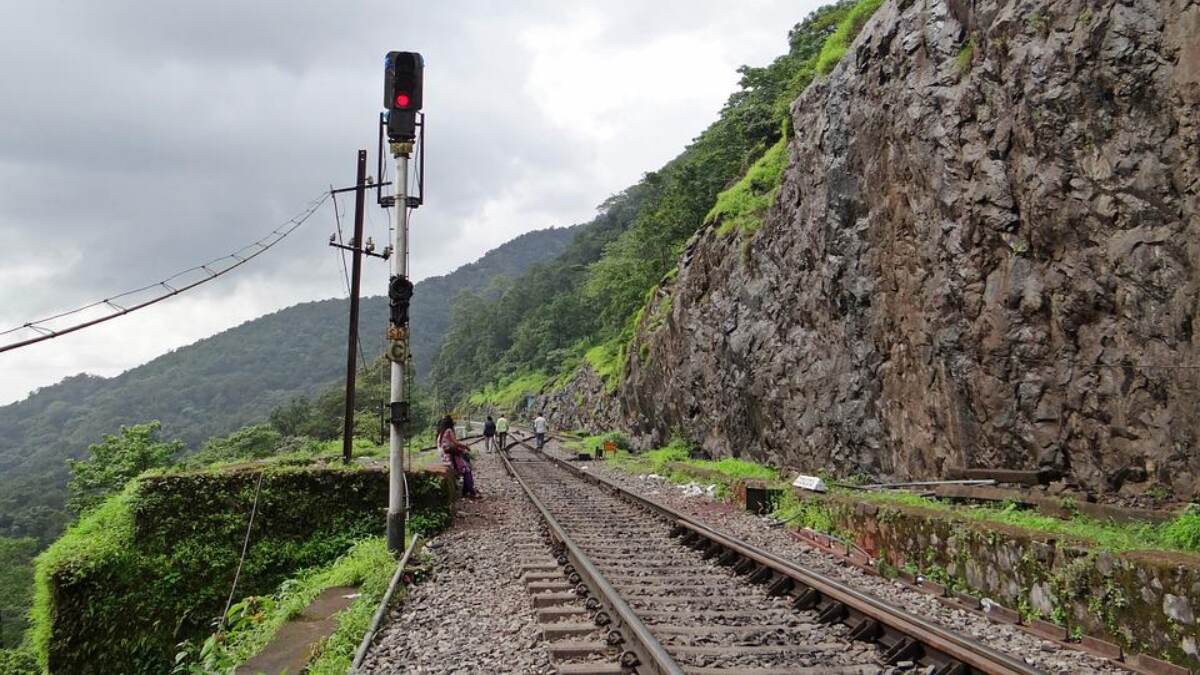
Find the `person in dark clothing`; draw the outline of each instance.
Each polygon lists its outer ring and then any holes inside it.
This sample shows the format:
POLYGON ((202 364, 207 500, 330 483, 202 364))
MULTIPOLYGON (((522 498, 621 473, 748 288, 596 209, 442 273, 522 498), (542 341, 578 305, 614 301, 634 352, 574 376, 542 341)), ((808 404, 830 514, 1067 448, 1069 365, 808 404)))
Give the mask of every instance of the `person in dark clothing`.
POLYGON ((483 435, 485 439, 485 449, 489 451, 495 450, 496 432, 497 434, 496 424, 491 416, 487 416, 483 428, 483 435))

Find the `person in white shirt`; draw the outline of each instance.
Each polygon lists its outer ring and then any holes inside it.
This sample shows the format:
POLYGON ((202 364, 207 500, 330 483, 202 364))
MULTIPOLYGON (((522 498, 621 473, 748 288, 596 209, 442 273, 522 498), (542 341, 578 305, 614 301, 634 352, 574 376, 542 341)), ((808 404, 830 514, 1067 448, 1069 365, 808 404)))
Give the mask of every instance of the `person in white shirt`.
POLYGON ((546 430, 547 426, 547 422, 544 416, 544 411, 538 413, 538 416, 533 420, 533 425, 535 436, 536 446, 538 450, 542 449, 544 445, 546 430))

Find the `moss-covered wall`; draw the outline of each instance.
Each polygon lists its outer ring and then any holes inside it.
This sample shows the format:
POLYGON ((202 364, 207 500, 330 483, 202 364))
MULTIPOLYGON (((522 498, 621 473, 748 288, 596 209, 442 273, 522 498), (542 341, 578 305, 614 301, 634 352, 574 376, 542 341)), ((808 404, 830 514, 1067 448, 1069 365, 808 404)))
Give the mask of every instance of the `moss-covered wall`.
MULTIPOLYGON (((42 665, 53 672, 169 673, 178 642, 211 631, 231 589, 260 473, 262 482, 248 550, 235 597, 271 592, 297 569, 328 563, 349 549, 356 540, 383 533, 388 489, 386 472, 380 467, 334 466, 258 466, 145 476, 85 518, 38 559, 33 638, 42 665)), ((414 509, 425 516, 443 519, 454 491, 441 476, 410 475, 414 509)))
POLYGON ((1024 618, 1042 618, 1064 627, 1070 637, 1088 635, 1120 644, 1129 653, 1142 653, 1193 668, 1200 667, 1197 651, 1200 633, 1194 612, 1200 605, 1200 556, 1163 552, 1115 552, 1088 547, 1085 542, 1070 541, 1013 527, 970 521, 914 507, 863 502, 848 498, 832 497, 822 500, 837 530, 887 566, 919 573, 954 590, 965 591, 1018 610, 1024 618))

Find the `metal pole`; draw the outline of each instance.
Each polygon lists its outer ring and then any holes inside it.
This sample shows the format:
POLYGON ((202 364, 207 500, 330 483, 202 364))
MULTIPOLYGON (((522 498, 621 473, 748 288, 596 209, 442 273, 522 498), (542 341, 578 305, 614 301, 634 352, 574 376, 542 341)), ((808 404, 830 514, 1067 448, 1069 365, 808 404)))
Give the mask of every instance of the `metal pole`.
POLYGON ((358 344, 359 302, 363 237, 363 215, 365 191, 367 150, 359 150, 357 157, 357 171, 355 195, 354 234, 350 244, 352 248, 352 262, 346 382, 343 439, 343 462, 349 464, 352 458, 352 447, 354 423, 356 363, 358 344))
POLYGON ((407 201, 408 165, 413 146, 412 141, 391 142, 390 147, 396 163, 394 208, 395 215, 394 250, 391 259, 391 279, 389 285, 389 297, 391 305, 388 334, 391 365, 391 404, 389 470, 389 502, 387 520, 387 540, 389 551, 398 556, 404 549, 405 529, 404 437, 409 407, 406 372, 409 351, 408 318, 408 305, 413 286, 408 279, 408 209, 407 201))

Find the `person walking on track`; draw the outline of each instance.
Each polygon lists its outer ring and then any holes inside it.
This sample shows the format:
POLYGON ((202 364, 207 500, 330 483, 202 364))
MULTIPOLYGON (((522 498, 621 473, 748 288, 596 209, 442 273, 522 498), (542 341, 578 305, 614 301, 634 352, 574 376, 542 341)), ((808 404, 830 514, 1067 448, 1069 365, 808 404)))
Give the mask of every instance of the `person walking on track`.
POLYGON ((533 421, 533 425, 537 449, 539 450, 543 449, 547 426, 547 422, 544 416, 544 411, 538 413, 538 415, 533 421))
POLYGON ((442 462, 450 467, 456 476, 462 478, 462 496, 474 498, 480 496, 475 488, 472 469, 469 460, 469 448, 458 441, 454 429, 455 423, 451 415, 445 415, 438 426, 437 445, 442 452, 442 462))
POLYGON ((485 441, 485 450, 494 452, 495 448, 496 424, 491 416, 487 416, 483 426, 483 434, 485 441))
POLYGON ((505 416, 502 413, 496 421, 495 426, 498 437, 499 450, 503 451, 507 449, 507 437, 509 429, 509 423, 505 416))

